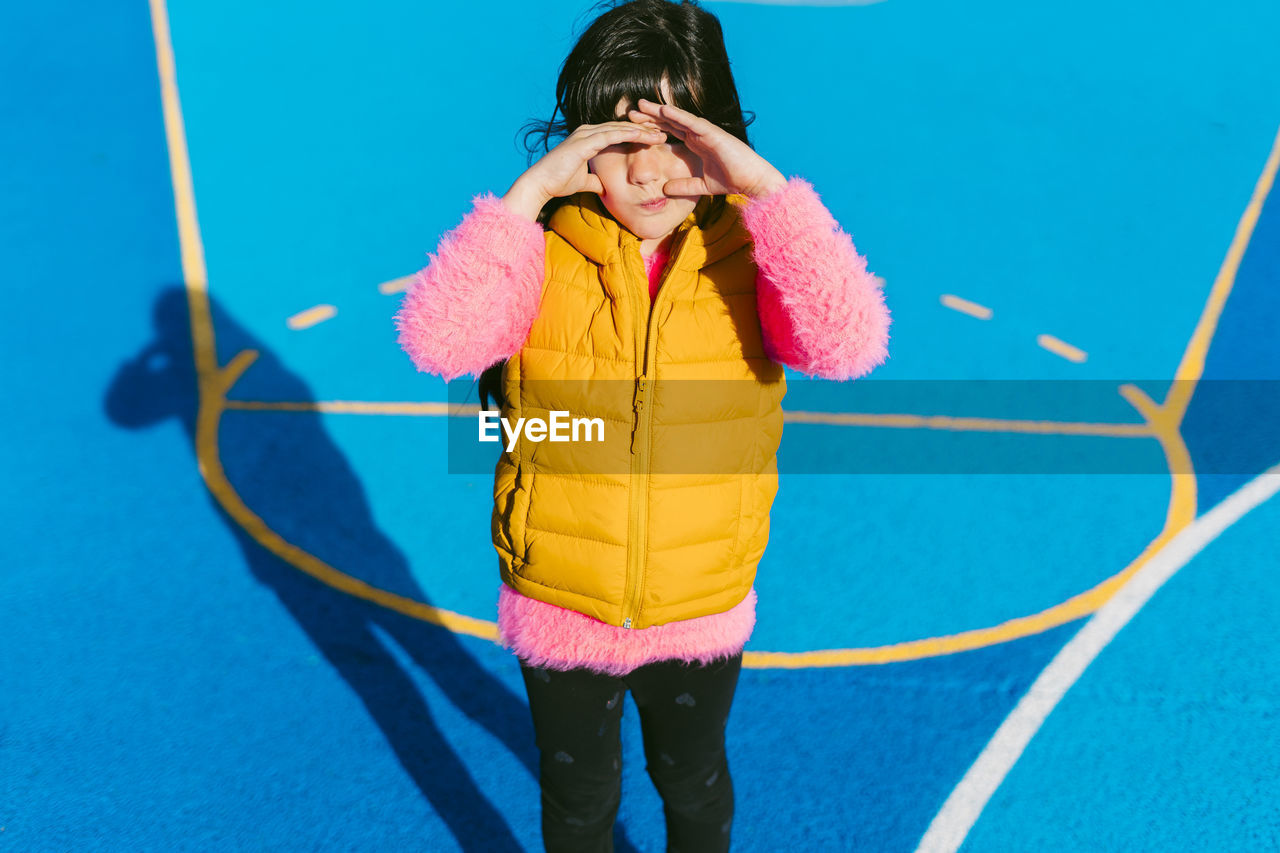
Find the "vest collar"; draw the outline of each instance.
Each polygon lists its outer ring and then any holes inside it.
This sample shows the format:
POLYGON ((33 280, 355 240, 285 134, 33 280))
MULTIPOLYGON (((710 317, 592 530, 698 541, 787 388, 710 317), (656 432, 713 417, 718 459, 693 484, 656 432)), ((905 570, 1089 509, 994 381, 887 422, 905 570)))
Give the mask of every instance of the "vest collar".
MULTIPOLYGON (((620 256, 631 244, 638 248, 639 238, 624 228, 609 214, 596 194, 584 192, 573 196, 554 212, 548 226, 590 260, 602 265, 620 261, 620 256)), ((749 235, 740 220, 738 209, 746 200, 743 196, 731 195, 722 213, 711 223, 705 221, 712 202, 712 197, 703 197, 690 215, 677 229, 673 250, 676 264, 685 270, 696 271, 725 257, 749 243, 749 235)))

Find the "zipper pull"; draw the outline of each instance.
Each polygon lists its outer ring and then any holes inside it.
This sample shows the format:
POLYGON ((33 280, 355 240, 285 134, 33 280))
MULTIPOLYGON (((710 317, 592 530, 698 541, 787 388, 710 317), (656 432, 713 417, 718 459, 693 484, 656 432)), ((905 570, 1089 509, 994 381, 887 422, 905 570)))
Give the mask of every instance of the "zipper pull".
POLYGON ((633 404, 633 409, 635 416, 631 433, 631 445, 630 449, 632 453, 637 452, 637 436, 640 419, 645 402, 647 381, 647 376, 641 375, 638 379, 633 404))
POLYGON ((627 628, 631 628, 631 622, 632 622, 631 618, 625 618, 624 622, 622 627, 627 628))

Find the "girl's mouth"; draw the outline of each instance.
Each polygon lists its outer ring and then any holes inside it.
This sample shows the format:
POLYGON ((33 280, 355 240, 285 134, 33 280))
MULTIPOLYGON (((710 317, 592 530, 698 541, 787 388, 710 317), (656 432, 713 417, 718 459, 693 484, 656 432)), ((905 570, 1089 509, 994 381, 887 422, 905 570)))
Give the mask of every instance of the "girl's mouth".
POLYGON ((663 197, 646 202, 640 205, 645 211, 652 212, 656 212, 661 210, 667 205, 667 199, 663 197))

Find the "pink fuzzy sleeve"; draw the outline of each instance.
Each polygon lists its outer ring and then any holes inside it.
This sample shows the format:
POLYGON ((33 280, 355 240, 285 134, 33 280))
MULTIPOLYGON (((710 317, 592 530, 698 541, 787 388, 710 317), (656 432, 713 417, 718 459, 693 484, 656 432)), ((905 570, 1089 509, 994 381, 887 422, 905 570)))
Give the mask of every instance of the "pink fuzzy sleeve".
POLYGON ((842 231, 809 183, 793 176, 783 188, 743 206, 741 217, 754 242, 753 256, 758 267, 757 300, 766 353, 776 361, 823 378, 844 380, 861 376, 887 359, 889 316, 882 293, 883 282, 866 269, 866 259, 858 254, 849 235, 842 231))
POLYGON ((465 374, 476 374, 519 351, 527 337, 540 303, 545 261, 545 236, 541 226, 512 212, 496 197, 488 193, 475 197, 473 208, 456 228, 445 234, 429 264, 417 273, 394 319, 400 344, 420 371, 441 375, 447 381, 465 374))

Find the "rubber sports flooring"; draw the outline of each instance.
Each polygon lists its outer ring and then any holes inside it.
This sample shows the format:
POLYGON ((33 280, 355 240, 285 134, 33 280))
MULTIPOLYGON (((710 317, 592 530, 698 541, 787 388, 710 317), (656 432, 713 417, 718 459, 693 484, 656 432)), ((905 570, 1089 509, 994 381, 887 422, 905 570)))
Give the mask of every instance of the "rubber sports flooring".
MULTIPOLYGON (((1025 4, 887 0, 868 4, 716 3, 756 148, 787 174, 808 178, 885 283, 894 322, 888 362, 866 379, 840 384, 792 377, 770 546, 758 575, 759 611, 728 730, 737 805, 735 851, 1267 850, 1280 846, 1276 557, 1280 535, 1280 206, 1272 187, 1280 157, 1280 6, 1267 2, 1025 4)), ((490 476, 448 472, 444 382, 414 372, 390 324, 405 282, 480 192, 502 193, 524 166, 518 128, 548 113, 558 65, 589 16, 583 3, 134 3, 51 2, 0 9, 0 349, 4 370, 0 588, 0 851, 340 850, 540 850, 536 753, 517 661, 493 641, 498 577, 489 538, 490 476)), ((634 705, 624 715, 624 796, 616 833, 619 851, 664 850, 661 805, 645 773, 634 705)))

